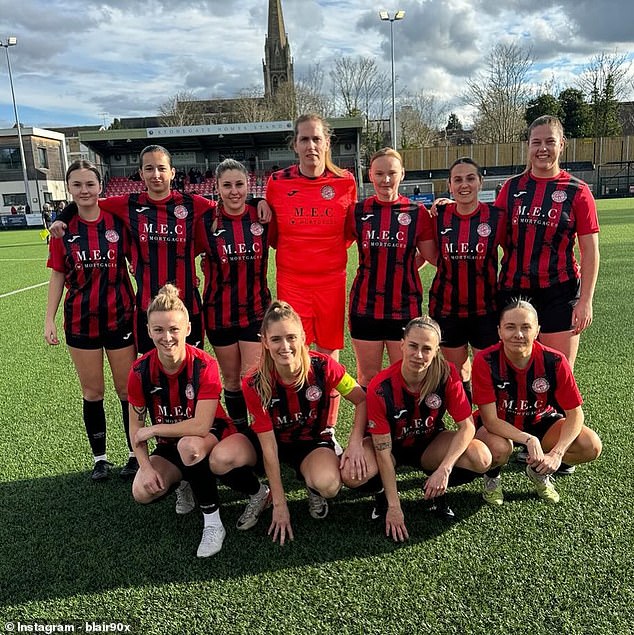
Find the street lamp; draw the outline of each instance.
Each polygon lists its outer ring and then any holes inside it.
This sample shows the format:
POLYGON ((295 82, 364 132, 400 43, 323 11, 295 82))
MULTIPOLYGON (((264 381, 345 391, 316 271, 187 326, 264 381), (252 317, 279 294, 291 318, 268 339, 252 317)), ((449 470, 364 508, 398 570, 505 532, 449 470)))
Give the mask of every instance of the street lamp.
MULTIPOLYGON (((7 38, 6 43, 0 40, 0 46, 5 49, 12 97, 15 120, 17 129, 22 168, 25 192, 26 204, 30 212, 31 204, 26 162, 20 124, 16 102, 13 83, 9 52, 9 47, 17 45, 17 39, 14 35, 7 38)), ((24 211, 27 211, 26 206, 24 211)))
POLYGON ((391 137, 392 143, 395 150, 397 149, 397 136, 396 113, 395 79, 394 54, 394 44, 393 25, 394 21, 402 20, 405 16, 405 11, 398 9, 392 18, 388 11, 380 11, 379 16, 382 21, 390 21, 391 62, 392 99, 391 137))

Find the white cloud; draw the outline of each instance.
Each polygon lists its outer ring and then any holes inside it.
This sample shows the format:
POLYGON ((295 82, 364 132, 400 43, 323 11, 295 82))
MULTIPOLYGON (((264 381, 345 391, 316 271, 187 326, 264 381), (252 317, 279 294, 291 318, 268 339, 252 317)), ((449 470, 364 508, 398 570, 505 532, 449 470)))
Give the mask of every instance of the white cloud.
MULTIPOLYGON (((26 124, 98 123, 104 111, 115 117, 153 114, 165 98, 185 89, 203 97, 225 97, 237 94, 241 89, 262 84, 262 61, 267 23, 266 0, 156 0, 151 4, 124 0, 22 0, 0 0, 0 13, 7 22, 3 30, 19 39, 18 46, 10 49, 16 94, 22 119, 26 124)), ((542 0, 509 0, 503 4, 482 0, 406 0, 370 8, 365 0, 282 0, 285 23, 298 76, 312 64, 319 63, 327 77, 334 60, 346 54, 374 57, 382 70, 390 73, 389 25, 379 20, 378 9, 405 9, 406 19, 394 24, 396 65, 399 85, 413 92, 423 89, 453 101, 461 94, 465 81, 483 67, 488 50, 498 41, 509 40, 530 46, 537 63, 533 80, 537 85, 554 76, 557 84, 570 85, 593 54, 618 47, 620 53, 631 53, 634 48, 634 4, 629 0, 542 0)), ((5 61, 0 57, 0 125, 12 125, 13 117, 9 91, 3 89, 5 61)))

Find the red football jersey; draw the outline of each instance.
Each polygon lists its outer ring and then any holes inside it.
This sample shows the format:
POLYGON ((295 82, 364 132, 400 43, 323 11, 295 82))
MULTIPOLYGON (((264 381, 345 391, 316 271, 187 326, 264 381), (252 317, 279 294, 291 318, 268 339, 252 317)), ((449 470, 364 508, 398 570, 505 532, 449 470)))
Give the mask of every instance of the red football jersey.
POLYGON ((276 259, 277 275, 287 276, 306 286, 319 286, 326 276, 345 277, 348 244, 345 237, 345 223, 348 210, 356 200, 356 185, 353 177, 348 171, 339 177, 326 170, 322 176, 311 178, 301 175, 298 165, 271 174, 267 183, 266 198, 273 210, 277 231, 277 242, 276 259))
MULTIPOLYGON (((207 352, 186 344, 186 358, 178 372, 171 374, 165 372, 159 359, 157 350, 153 349, 137 360, 131 370, 128 383, 128 402, 138 408, 147 407, 152 424, 172 424, 193 418, 198 400, 218 400, 215 418, 210 424, 210 428, 220 429, 223 438, 236 431, 235 427, 224 411, 220 402, 222 387, 217 363, 207 352)), ((177 443, 179 438, 165 437, 157 437, 157 443, 177 443)))
POLYGON ((254 386, 254 372, 243 379, 243 392, 248 409, 254 417, 252 428, 256 433, 274 430, 279 443, 288 443, 299 440, 320 440, 322 433, 329 430, 328 421, 328 414, 330 407, 330 394, 340 383, 346 371, 343 365, 329 357, 313 351, 309 351, 311 365, 307 380, 299 389, 283 384, 277 377, 273 378, 272 385, 273 389, 271 402, 265 410, 254 386))
POLYGON ((583 404, 580 393, 566 357, 560 352, 544 346, 535 340, 529 365, 522 369, 515 367, 505 356, 502 341, 478 353, 473 361, 472 378, 474 404, 495 403, 498 418, 511 424, 517 428, 530 433, 531 426, 537 425, 544 418, 556 414, 563 415, 565 410, 571 410, 583 404))
POLYGON ((469 418, 472 409, 464 390, 458 373, 453 364, 449 364, 450 373, 447 379, 419 403, 419 394, 411 392, 406 385, 401 372, 402 361, 398 361, 378 374, 370 381, 367 392, 368 430, 370 434, 390 434, 393 441, 405 447, 413 445, 416 439, 433 434, 439 429, 444 429, 443 416, 447 410, 456 423, 469 418))
POLYGON ((509 179, 504 185, 496 200, 496 206, 505 211, 507 231, 500 275, 500 288, 505 289, 537 289, 574 280, 580 277, 580 270, 574 254, 575 236, 597 233, 599 229, 596 204, 587 184, 562 170, 555 178, 538 178, 528 172, 509 179))

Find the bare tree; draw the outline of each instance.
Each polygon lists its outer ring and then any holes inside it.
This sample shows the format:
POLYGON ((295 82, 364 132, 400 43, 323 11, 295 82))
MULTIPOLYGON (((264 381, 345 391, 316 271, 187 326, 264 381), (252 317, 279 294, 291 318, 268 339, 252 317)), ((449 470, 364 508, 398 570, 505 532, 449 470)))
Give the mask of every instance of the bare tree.
POLYGON ((448 105, 440 100, 435 95, 421 92, 413 94, 406 93, 400 98, 401 106, 397 116, 400 144, 402 148, 431 146, 437 143, 444 137, 443 125, 448 115, 448 105))
POLYGON ((249 123, 267 121, 274 119, 274 105, 271 99, 264 97, 262 87, 254 85, 248 88, 241 90, 236 100, 235 117, 236 121, 249 123))
POLYGON ((330 72, 334 95, 339 111, 346 116, 365 116, 366 120, 377 116, 379 109, 382 116, 385 100, 385 94, 389 92, 391 85, 388 80, 386 74, 380 72, 374 59, 359 56, 358 58, 346 57, 339 58, 330 72))
POLYGON ((162 104, 159 107, 158 112, 160 120, 162 126, 171 127, 175 127, 204 124, 204 108, 201 101, 197 99, 193 92, 189 91, 181 91, 170 97, 162 104))
POLYGON ((618 113, 620 100, 628 91, 629 87, 631 63, 626 55, 620 55, 616 50, 612 53, 602 52, 593 57, 579 79, 578 84, 590 106, 591 114, 590 118, 591 134, 597 137, 619 135, 621 130, 618 113))
POLYGON ((467 90, 465 96, 466 103, 476 109, 474 132, 480 142, 513 142, 520 138, 525 128, 524 114, 526 106, 532 95, 527 79, 533 65, 531 52, 513 44, 498 43, 491 50, 487 59, 485 71, 467 82, 467 90))
POLYGON ((295 88, 295 101, 296 111, 295 116, 304 113, 311 112, 315 112, 325 117, 332 116, 335 112, 333 103, 325 96, 324 87, 325 73, 318 63, 309 66, 307 72, 296 81, 295 88))

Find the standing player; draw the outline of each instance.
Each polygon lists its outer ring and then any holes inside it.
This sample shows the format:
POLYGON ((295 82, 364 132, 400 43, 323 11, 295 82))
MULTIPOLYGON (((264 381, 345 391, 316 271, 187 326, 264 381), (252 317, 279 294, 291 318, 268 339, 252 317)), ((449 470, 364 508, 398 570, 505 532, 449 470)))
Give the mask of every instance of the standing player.
POLYGON ((478 197, 483 178, 478 164, 468 157, 456 159, 449 171, 448 187, 454 201, 437 205, 437 216, 425 219, 431 226, 432 240, 424 242, 422 249, 423 255, 438 266, 429 293, 429 314, 439 324, 443 337, 441 348, 444 357, 459 369, 467 395, 471 399, 469 351, 469 343, 474 355, 480 350, 497 342, 497 280, 498 248, 504 235, 503 215, 492 205, 479 202, 478 197))
MULTIPOLYGON (((100 207, 121 219, 129 229, 132 238, 131 265, 137 285, 135 331, 138 351, 143 354, 152 348, 152 341, 148 334, 146 312, 151 300, 165 283, 172 282, 180 289, 182 299, 188 309, 192 326, 188 342, 202 349, 203 345, 202 302, 198 290, 195 263, 194 236, 195 221, 216 204, 203 197, 171 191, 171 183, 175 175, 170 153, 160 145, 149 145, 141 151, 139 173, 146 187, 147 192, 110 197, 99 201, 100 207)), ((67 222, 74 212, 72 207, 57 217, 59 221, 67 222)))
POLYGON ((545 115, 536 119, 529 127, 528 153, 529 167, 525 172, 506 181, 496 200, 496 206, 506 211, 507 234, 500 275, 501 305, 505 306, 512 298, 523 297, 529 299, 537 311, 541 327, 540 342, 564 353, 573 369, 578 349, 580 333, 592 323, 592 301, 599 268, 598 221, 595 202, 587 184, 560 168, 559 162, 565 143, 563 127, 559 119, 553 116, 545 115), (581 261, 579 266, 574 255, 575 237, 578 237, 581 261))
POLYGON ((217 208, 209 210, 203 217, 196 230, 196 251, 205 254, 202 261, 205 280, 203 303, 206 332, 220 366, 223 378, 225 403, 230 416, 239 428, 248 426, 247 412, 241 388, 241 375, 249 368, 255 366, 261 348, 259 335, 262 319, 271 299, 267 278, 269 244, 272 225, 259 223, 257 208, 246 204, 248 172, 242 164, 232 159, 226 159, 216 168, 216 180, 221 200, 217 208))
MULTIPOLYGON (((267 182, 266 197, 273 210, 277 228, 276 261, 277 297, 290 303, 301 317, 308 345, 315 341, 316 350, 338 359, 338 351, 343 348, 346 286, 347 243, 345 237, 345 223, 348 210, 356 200, 356 186, 353 176, 332 163, 330 149, 330 132, 327 122, 317 114, 305 114, 296 119, 292 146, 299 159, 299 164, 273 173, 267 182)), ((332 394, 333 402, 331 412, 331 424, 336 420, 338 397, 332 394)))
POLYGON ((390 148, 384 148, 371 156, 369 174, 377 194, 356 204, 353 216, 349 216, 349 231, 356 239, 359 256, 359 265, 350 293, 349 323, 353 346, 357 361, 357 377, 362 387, 366 387, 370 381, 382 368, 383 352, 386 348, 391 364, 401 359, 401 342, 404 328, 411 319, 421 314, 422 286, 416 263, 417 245, 422 249, 424 239, 431 239, 431 233, 423 234, 428 216, 424 206, 399 195, 399 185, 405 174, 401 154, 390 148))
MULTIPOLYGON (((203 513, 204 527, 202 538, 197 553, 198 557, 208 557, 220 551, 226 534, 220 518, 217 485, 207 457, 212 448, 223 438, 235 431, 233 424, 225 415, 219 402, 221 387, 218 365, 208 353, 185 343, 190 330, 189 315, 176 287, 167 283, 152 301, 147 310, 149 334, 155 347, 136 361, 129 375, 130 427, 136 455, 140 466, 133 483, 132 491, 135 501, 145 504, 158 500, 169 493, 184 478, 193 492, 203 513), (149 456, 147 442, 152 437, 158 442, 155 450, 149 456), (149 413, 151 425, 145 425, 149 413)), ((177 513, 189 513, 195 505, 191 497, 183 496, 181 502, 190 501, 189 506, 177 508, 177 513)))
POLYGON ((125 261, 130 239, 126 228, 120 220, 100 210, 98 202, 101 191, 101 175, 95 166, 86 160, 72 162, 66 174, 67 187, 78 208, 78 213, 69 223, 67 237, 51 239, 48 266, 51 270, 44 333, 45 341, 51 345, 59 344, 55 319, 65 285, 67 290, 64 302, 64 329, 67 346, 77 372, 83 395, 83 419, 94 459, 92 479, 98 481, 107 478, 111 467, 106 454, 106 418, 103 404, 104 392, 103 354, 105 350, 111 370, 115 388, 121 402, 123 420, 130 456, 121 474, 125 479, 134 476, 137 466, 130 442, 128 424, 127 377, 136 355, 132 334, 133 324, 134 296, 125 261))
MULTIPOLYGON (((602 447, 599 437, 585 425, 581 398, 568 361, 562 353, 537 342, 539 328, 537 312, 531 304, 522 300, 516 300, 501 311, 499 326, 500 342, 476 355, 473 366, 473 397, 479 408, 478 414, 489 433, 526 446, 528 453, 526 472, 540 497, 549 503, 557 503, 560 498, 552 483, 551 475, 558 470, 564 460, 569 466, 593 461, 600 455, 602 447)), ((489 489, 496 490, 501 504, 503 498, 500 475, 489 489)))
POLYGON ((429 476, 424 485, 424 499, 432 501, 431 511, 444 518, 453 518, 454 514, 447 504, 445 497, 447 488, 470 482, 490 468, 492 456, 485 444, 474 438, 475 430, 470 405, 455 367, 444 359, 440 350, 441 334, 437 323, 426 316, 412 319, 405 329, 402 344, 402 360, 380 372, 370 383, 367 394, 368 404, 368 426, 376 456, 376 464, 368 466, 368 478, 379 472, 384 490, 377 494, 372 519, 385 518, 385 534, 401 541, 408 537, 397 489, 395 467, 406 465, 425 471, 429 476), (457 431, 446 430, 442 419, 447 411, 457 424, 457 431))
POLYGON ((331 391, 336 390, 355 405, 354 432, 363 431, 366 417, 365 394, 343 366, 328 356, 308 350, 301 320, 297 313, 286 302, 274 301, 266 312, 262 325, 262 351, 257 368, 243 380, 243 389, 248 408, 254 417, 252 428, 257 434, 262 449, 264 465, 272 496, 273 511, 269 534, 283 546, 286 539, 293 540, 293 532, 280 472, 280 462, 286 463, 295 469, 298 478, 305 481, 308 492, 309 512, 314 519, 324 519, 329 511, 327 499, 335 497, 341 486, 340 466, 355 460, 354 470, 364 476, 367 468, 364 457, 349 459, 346 453, 339 460, 333 428, 328 421, 331 391))

